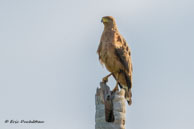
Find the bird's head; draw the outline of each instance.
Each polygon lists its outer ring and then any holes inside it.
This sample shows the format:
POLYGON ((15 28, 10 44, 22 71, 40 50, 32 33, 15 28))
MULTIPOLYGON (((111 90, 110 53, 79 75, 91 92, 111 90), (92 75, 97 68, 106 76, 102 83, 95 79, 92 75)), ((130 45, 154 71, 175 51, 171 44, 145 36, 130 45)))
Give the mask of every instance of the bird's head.
POLYGON ((103 26, 107 27, 110 26, 108 27, 112 27, 116 26, 116 24, 115 19, 111 16, 104 16, 103 18, 102 16, 101 22, 105 25, 103 26))

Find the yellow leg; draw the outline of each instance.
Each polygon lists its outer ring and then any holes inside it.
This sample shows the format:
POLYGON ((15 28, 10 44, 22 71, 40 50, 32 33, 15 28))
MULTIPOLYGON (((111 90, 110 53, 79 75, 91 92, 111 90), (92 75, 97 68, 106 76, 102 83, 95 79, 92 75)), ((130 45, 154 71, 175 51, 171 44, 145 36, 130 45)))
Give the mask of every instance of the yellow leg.
POLYGON ((116 85, 114 89, 113 88, 112 92, 115 92, 119 90, 118 86, 119 82, 118 83, 119 77, 119 73, 115 75, 118 77, 114 80, 116 80, 116 85))
POLYGON ((112 73, 108 74, 110 75, 105 76, 102 80, 104 83, 108 82, 108 77, 112 75, 112 73))
POLYGON ((115 87, 112 91, 113 92, 115 92, 119 90, 118 87, 118 83, 119 85, 118 80, 115 87))

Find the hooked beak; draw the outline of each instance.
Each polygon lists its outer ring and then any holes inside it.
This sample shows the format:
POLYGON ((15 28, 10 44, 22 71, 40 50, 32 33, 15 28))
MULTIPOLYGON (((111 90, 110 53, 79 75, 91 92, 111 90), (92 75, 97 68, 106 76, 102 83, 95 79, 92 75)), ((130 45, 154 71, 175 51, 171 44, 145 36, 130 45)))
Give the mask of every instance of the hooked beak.
POLYGON ((104 23, 108 22, 108 19, 103 17, 101 20, 102 23, 104 23))

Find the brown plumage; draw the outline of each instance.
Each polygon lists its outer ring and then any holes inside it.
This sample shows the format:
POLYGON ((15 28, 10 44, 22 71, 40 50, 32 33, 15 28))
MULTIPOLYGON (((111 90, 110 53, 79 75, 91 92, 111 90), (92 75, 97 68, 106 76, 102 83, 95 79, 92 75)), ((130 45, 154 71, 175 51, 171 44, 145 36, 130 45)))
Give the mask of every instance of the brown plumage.
POLYGON ((104 30, 102 34, 99 46, 97 52, 98 53, 100 62, 105 65, 108 71, 112 73, 111 74, 103 78, 103 81, 108 81, 108 77, 112 74, 117 82, 117 84, 113 91, 118 90, 118 85, 125 90, 125 97, 129 105, 131 105, 132 101, 131 99, 132 95, 131 91, 132 85, 132 70, 131 53, 129 48, 124 38, 120 34, 116 25, 116 23, 113 17, 109 16, 106 16, 102 18, 102 21, 104 25, 104 30))

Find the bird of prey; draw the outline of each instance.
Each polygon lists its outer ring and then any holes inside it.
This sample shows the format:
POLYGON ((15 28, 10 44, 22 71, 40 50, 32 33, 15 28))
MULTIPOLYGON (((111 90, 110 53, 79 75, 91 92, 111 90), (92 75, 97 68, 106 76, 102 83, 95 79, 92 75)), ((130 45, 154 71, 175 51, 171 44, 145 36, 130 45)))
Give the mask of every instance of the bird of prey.
POLYGON ((105 66, 110 73, 110 74, 106 76, 103 78, 103 82, 107 82, 108 81, 108 77, 112 75, 115 79, 117 83, 113 91, 114 92, 118 90, 118 85, 123 89, 125 90, 125 97, 129 105, 133 104, 132 103, 132 98, 131 100, 132 95, 131 91, 132 85, 132 69, 131 52, 129 47, 128 46, 126 41, 123 37, 119 32, 114 18, 111 16, 105 16, 104 18, 103 16, 101 21, 104 25, 104 30, 101 37, 99 47, 98 45, 97 54, 98 52, 100 62, 105 65, 105 66))

